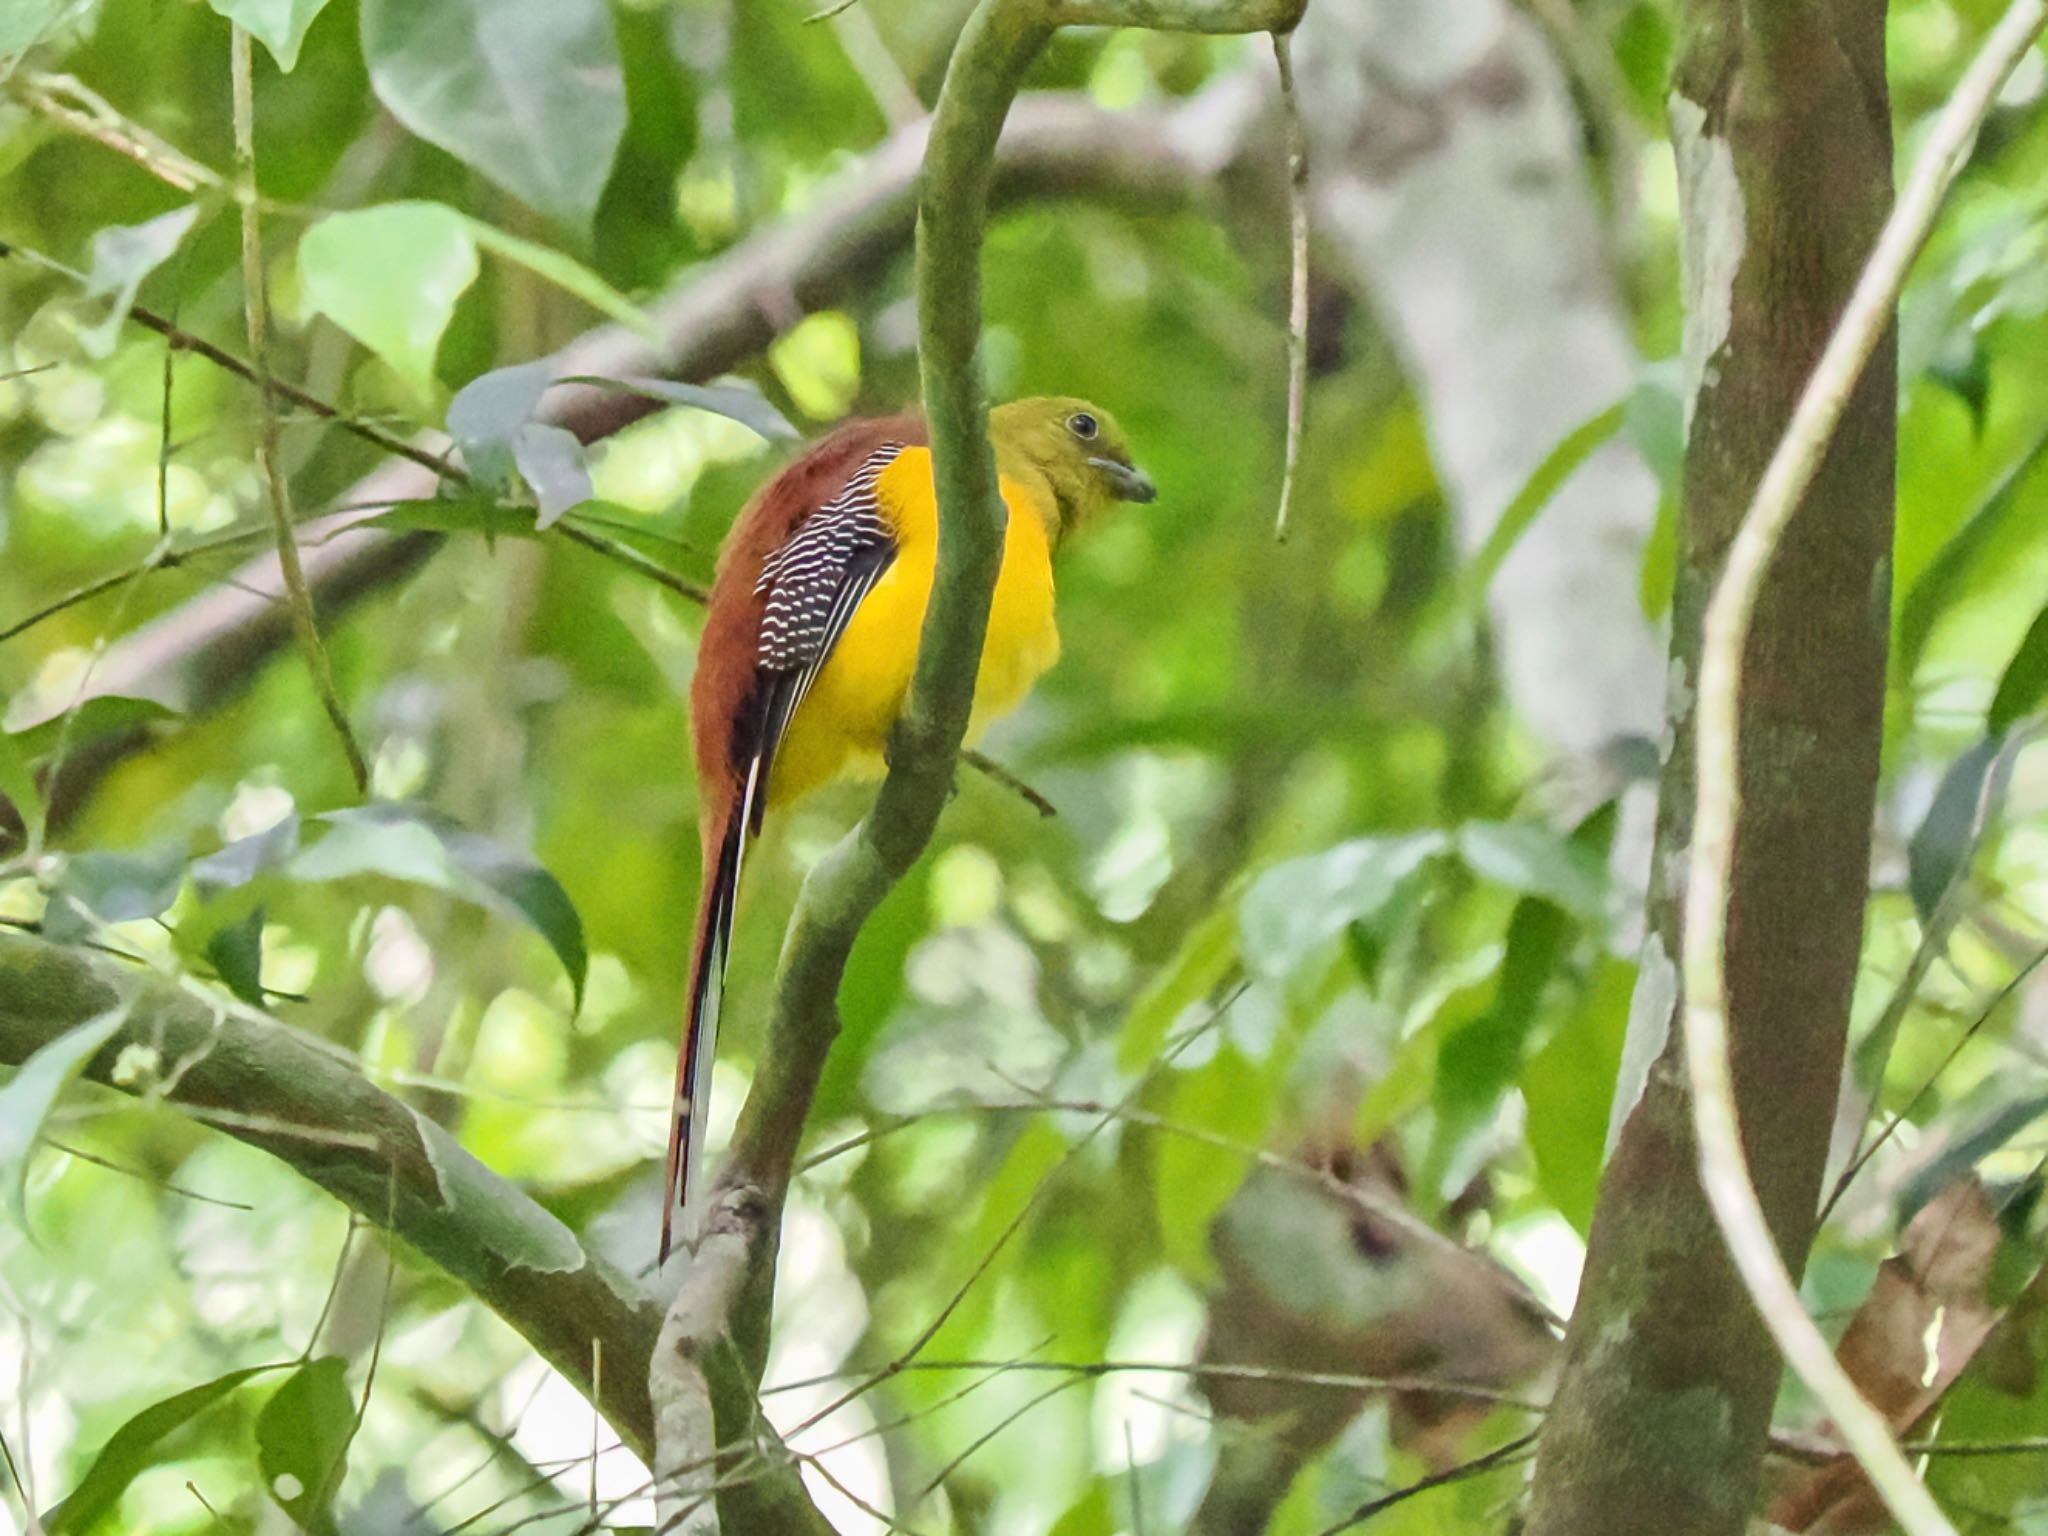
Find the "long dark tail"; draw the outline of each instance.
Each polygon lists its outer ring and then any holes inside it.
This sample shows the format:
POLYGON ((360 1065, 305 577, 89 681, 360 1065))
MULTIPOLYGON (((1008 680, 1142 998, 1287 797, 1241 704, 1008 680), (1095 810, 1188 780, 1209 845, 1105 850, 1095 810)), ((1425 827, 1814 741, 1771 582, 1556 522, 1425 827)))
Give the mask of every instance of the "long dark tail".
POLYGON ((671 1249, 679 1194, 684 1237, 693 1238, 702 1216, 706 1157, 705 1140, 721 1003, 747 828, 756 781, 751 775, 745 793, 727 813, 707 873, 692 955, 682 1046, 679 1052, 666 1171, 659 1261, 665 1263, 671 1249))

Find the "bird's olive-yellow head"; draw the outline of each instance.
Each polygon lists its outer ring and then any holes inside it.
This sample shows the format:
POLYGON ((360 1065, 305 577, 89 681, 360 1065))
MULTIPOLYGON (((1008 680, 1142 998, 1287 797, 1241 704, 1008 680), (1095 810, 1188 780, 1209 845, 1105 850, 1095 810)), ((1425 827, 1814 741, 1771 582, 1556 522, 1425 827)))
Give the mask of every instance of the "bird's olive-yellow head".
POLYGON ((1158 494, 1151 480, 1135 467, 1121 429, 1109 414, 1086 401, 1070 397, 1030 397, 999 406, 991 412, 990 431, 1000 470, 1007 476, 1042 479, 1058 510, 1059 525, 1054 534, 1065 533, 1121 501, 1150 502, 1158 494))

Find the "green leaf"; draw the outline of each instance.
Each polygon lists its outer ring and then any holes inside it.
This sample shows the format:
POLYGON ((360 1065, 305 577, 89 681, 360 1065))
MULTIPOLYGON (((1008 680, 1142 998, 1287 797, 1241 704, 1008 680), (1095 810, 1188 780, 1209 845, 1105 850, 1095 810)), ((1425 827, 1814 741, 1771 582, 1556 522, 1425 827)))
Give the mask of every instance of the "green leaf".
POLYGON ((736 379, 716 385, 702 385, 645 377, 611 378, 594 375, 568 375, 560 382, 577 383, 631 393, 721 415, 746 427, 767 440, 796 439, 802 434, 752 384, 736 379))
POLYGON ((1442 833, 1431 831, 1395 837, 1369 837, 1337 845, 1324 852, 1284 862, 1262 873, 1240 904, 1239 915, 1246 964, 1260 975, 1284 978, 1322 944, 1342 933, 1348 924, 1375 916, 1391 901, 1404 881, 1448 846, 1442 833))
POLYGON ((288 873, 301 881, 320 882, 374 874, 438 890, 525 921, 550 945, 571 981, 575 1007, 581 1007, 588 957, 580 916, 558 881, 537 863, 508 851, 427 808, 405 803, 381 803, 328 813, 316 819, 328 828, 319 841, 292 858, 288 873))
POLYGON ((266 46, 282 71, 289 73, 294 67, 307 29, 326 4, 328 0, 208 0, 213 10, 241 27, 266 46))
POLYGON ((298 849, 301 824, 296 814, 288 814, 266 829, 228 843, 216 852, 194 861, 189 869, 194 881, 206 895, 244 886, 261 874, 284 866, 298 849))
POLYGON ((1511 500, 1466 569, 1461 582, 1461 606, 1475 614, 1482 606, 1489 586, 1515 546, 1563 486, 1588 458, 1622 429, 1629 403, 1626 399, 1617 402, 1584 421, 1556 443, 1511 500))
POLYGON ((1457 828, 1457 850, 1467 865, 1479 876, 1526 895, 1544 898, 1584 917, 1597 917, 1604 911, 1607 887, 1604 863, 1589 849, 1535 822, 1471 822, 1457 828))
POLYGON ((1215 1217, 1244 1183, 1252 1163, 1245 1153, 1204 1138, 1213 1136, 1255 1147, 1262 1144, 1271 1107, 1271 1088, 1265 1074, 1227 1043, 1202 1067, 1179 1075, 1164 1115, 1173 1124, 1200 1128, 1205 1137, 1168 1134, 1157 1137, 1157 1217, 1166 1256, 1183 1275, 1203 1282, 1211 1278, 1210 1229, 1215 1217))
POLYGON ((126 1023, 130 1010, 124 1004, 73 1027, 32 1054, 0 1092, 0 1187, 17 1227, 27 1232, 26 1183, 29 1164, 46 1118, 64 1089, 77 1077, 87 1062, 126 1023))
POLYGON ((375 94, 408 129, 474 167, 540 212, 582 230, 588 226, 603 190, 626 123, 624 84, 610 12, 600 0, 367 0, 361 10, 361 44, 375 94))
POLYGON ((651 316, 591 269, 569 255, 542 244, 517 237, 473 217, 468 222, 476 242, 483 249, 523 267, 588 304, 597 311, 651 339, 659 334, 651 316))
POLYGON ((44 816, 42 800, 26 756, 16 738, 0 733, 0 794, 12 803, 27 828, 34 829, 42 824, 44 816))
POLYGON ((157 917, 169 908, 177 896, 187 870, 183 850, 170 845, 149 853, 86 852, 70 856, 52 885, 44 919, 44 935, 57 943, 75 943, 91 934, 93 926, 85 912, 108 924, 157 917))
MULTIPOLYGON (((1929 920, 1953 882, 1963 873, 1975 845, 1980 806, 1984 802, 1987 783, 2002 755, 2003 738, 1993 736, 1981 740, 1954 761, 1944 775, 1924 819, 1907 842, 1908 890, 1921 921, 1929 920)), ((1996 799, 2000 786, 1994 784, 1991 791, 1996 799)))
POLYGON ((2048 449, 2048 431, 2035 438, 1994 484, 1927 566, 1899 605, 1892 669, 1894 678, 1910 681, 1937 622, 1963 593, 1980 556, 1997 538, 2026 501, 2020 494, 2048 449))
POLYGON ((1118 1067, 1127 1072, 1140 1070, 1158 1057, 1174 1025, 1190 1009, 1213 997, 1238 965, 1238 919, 1231 893, 1227 892, 1186 935, 1178 951, 1130 1007, 1120 1036, 1118 1067))
POLYGON ((266 1002, 261 982, 262 950, 265 910, 258 904, 239 920, 217 930, 208 940, 204 952, 223 982, 235 996, 254 1007, 263 1007, 266 1002))
POLYGON ((79 8, 75 0, 9 0, 8 4, 0 6, 0 61, 8 60, 49 37, 68 15, 75 15, 79 8))
POLYGON ((553 526, 566 512, 589 501, 595 494, 580 441, 566 428, 542 423, 529 423, 520 429, 513 441, 513 456, 522 476, 532 488, 540 510, 536 526, 543 531, 553 526))
POLYGON ((377 354, 423 395, 432 391, 435 356, 458 300, 478 275, 478 257, 467 219, 444 205, 428 202, 400 202, 326 216, 305 232, 297 252, 305 305, 324 315, 377 354))
POLYGON ((25 724, 12 735, 21 756, 33 765, 53 754, 61 740, 71 751, 104 736, 178 718, 178 712, 153 699, 108 694, 90 697, 75 709, 61 711, 25 724))
POLYGON ((303 1364, 268 1400, 258 1416, 255 1429, 259 1467, 269 1496, 310 1536, 339 1536, 331 1507, 346 1468, 346 1454, 358 1425, 356 1406, 346 1384, 346 1362, 329 1355, 303 1364))
POLYGON ((1621 960, 1603 959, 1575 1009, 1519 1072, 1519 1086, 1527 1106, 1527 1137, 1543 1193, 1581 1235, 1589 1231, 1605 1154, 1606 1127, 1626 1031, 1635 975, 1634 968, 1621 960))
POLYGON ((473 479, 494 489, 509 484, 514 469, 513 444, 521 429, 529 423, 551 379, 551 367, 545 360, 490 370, 462 387, 451 400, 446 415, 446 428, 455 442, 473 479))
POLYGON ((2032 622, 2002 674, 1987 714, 1986 729, 1991 736, 2001 735, 2020 719, 2037 711, 2048 697, 2048 609, 2044 609, 2032 622))
POLYGON ((194 203, 134 226, 116 226, 100 230, 91 240, 87 290, 89 297, 112 296, 114 301, 102 322, 80 338, 89 355, 103 359, 110 355, 145 278, 173 254, 197 218, 200 206, 194 203))
POLYGON ((256 1376, 288 1367, 283 1363, 239 1369, 155 1403, 133 1415, 108 1439, 69 1496, 41 1517, 47 1536, 84 1536, 101 1518, 115 1508, 123 1492, 135 1478, 155 1464, 155 1453, 160 1443, 256 1376))

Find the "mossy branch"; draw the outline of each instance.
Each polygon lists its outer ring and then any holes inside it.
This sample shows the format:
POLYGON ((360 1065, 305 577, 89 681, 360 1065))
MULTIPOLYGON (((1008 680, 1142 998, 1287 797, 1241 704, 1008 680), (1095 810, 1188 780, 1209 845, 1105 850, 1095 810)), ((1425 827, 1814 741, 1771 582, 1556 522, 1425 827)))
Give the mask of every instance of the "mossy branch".
POLYGON ((277 1157, 368 1220, 388 1229, 467 1287, 590 1398, 625 1444, 645 1457, 655 1437, 644 1369, 662 1322, 660 1309, 634 1285, 585 1251, 569 1227, 467 1153, 442 1127, 368 1081, 351 1058, 298 1031, 240 1008, 218 1007, 175 983, 116 961, 24 934, 0 933, 0 1064, 15 1067, 58 1036, 132 998, 128 1020, 85 1069, 88 1078, 152 1094, 277 1157), (115 1084, 115 1069, 126 1050, 158 1065, 132 1083, 115 1084), (593 1382, 593 1358, 606 1361, 601 1383, 593 1382))

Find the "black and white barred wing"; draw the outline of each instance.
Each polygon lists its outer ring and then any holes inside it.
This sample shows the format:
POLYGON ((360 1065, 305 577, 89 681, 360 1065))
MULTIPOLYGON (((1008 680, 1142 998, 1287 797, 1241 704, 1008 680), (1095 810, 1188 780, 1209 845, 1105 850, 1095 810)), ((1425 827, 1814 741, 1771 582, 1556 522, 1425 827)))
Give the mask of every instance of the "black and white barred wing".
POLYGON ((890 441, 864 459, 838 494, 812 514, 764 565, 755 592, 765 598, 757 660, 762 683, 759 746, 747 778, 742 821, 750 833, 759 833, 774 755, 790 721, 827 662, 853 613, 895 557, 895 541, 877 500, 877 480, 905 445, 890 441))

